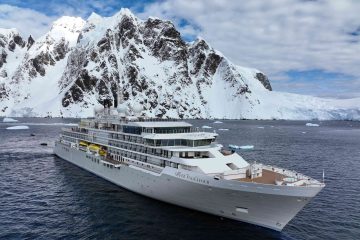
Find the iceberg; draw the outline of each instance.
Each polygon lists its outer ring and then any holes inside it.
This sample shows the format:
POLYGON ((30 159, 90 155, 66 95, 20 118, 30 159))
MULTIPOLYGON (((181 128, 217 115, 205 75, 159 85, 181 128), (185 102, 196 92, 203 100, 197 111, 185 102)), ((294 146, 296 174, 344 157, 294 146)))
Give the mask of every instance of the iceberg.
POLYGON ((265 128, 261 126, 260 126, 256 128, 263 129, 265 128))
POLYGON ((7 118, 6 116, 3 120, 3 122, 9 123, 18 122, 18 120, 11 118, 7 118))
POLYGON ((239 149, 239 146, 235 145, 229 144, 229 148, 234 149, 239 149))
POLYGON ((319 127, 320 125, 319 124, 309 123, 304 124, 309 127, 319 127))
POLYGON ((245 149, 243 150, 248 149, 253 149, 254 147, 254 145, 244 145, 239 147, 241 148, 239 149, 245 149))
POLYGON ((78 124, 76 123, 60 123, 62 122, 56 123, 30 123, 24 122, 23 124, 29 125, 40 126, 78 126, 78 124))
POLYGON ((219 121, 215 121, 214 124, 222 124, 224 122, 219 121))
POLYGON ((228 131, 230 129, 224 128, 221 128, 217 130, 221 131, 228 131))
POLYGON ((242 150, 253 149, 254 147, 254 145, 244 145, 240 146, 231 144, 229 144, 229 148, 234 149, 244 149, 242 150))
POLYGON ((22 130, 29 129, 29 127, 27 126, 11 126, 13 127, 8 127, 5 129, 10 130, 22 130))
POLYGON ((205 125, 201 127, 204 129, 211 129, 212 127, 205 125))

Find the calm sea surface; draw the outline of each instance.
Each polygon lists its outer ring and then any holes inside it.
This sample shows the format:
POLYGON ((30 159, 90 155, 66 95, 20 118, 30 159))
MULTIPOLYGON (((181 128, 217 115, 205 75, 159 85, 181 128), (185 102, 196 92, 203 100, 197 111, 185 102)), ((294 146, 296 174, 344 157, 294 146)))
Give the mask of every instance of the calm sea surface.
POLYGON ((209 131, 217 130, 220 135, 218 139, 225 147, 229 144, 244 145, 255 145, 254 150, 242 151, 242 156, 250 162, 256 161, 295 170, 321 180, 323 168, 325 172, 326 188, 309 204, 279 233, 249 224, 233 221, 167 204, 135 194, 110 183, 52 155, 52 147, 56 138, 64 124, 79 122, 75 119, 32 119, 22 118, 15 124, 0 123, 0 239, 197 239, 342 239, 360 239, 360 122, 317 122, 321 127, 306 127, 303 121, 225 121, 221 124, 215 124, 209 120, 190 120, 196 126, 207 125, 213 127, 209 131), (30 130, 6 130, 6 126, 27 125, 30 130), (230 129, 227 131, 219 131, 220 128, 230 129), (44 142, 50 146, 40 146, 44 142))

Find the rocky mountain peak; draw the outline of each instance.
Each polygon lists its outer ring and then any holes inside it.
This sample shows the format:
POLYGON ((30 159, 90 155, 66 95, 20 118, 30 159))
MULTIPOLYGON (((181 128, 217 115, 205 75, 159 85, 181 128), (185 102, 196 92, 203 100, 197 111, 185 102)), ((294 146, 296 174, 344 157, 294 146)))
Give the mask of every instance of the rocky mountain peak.
POLYGON ((62 16, 64 17, 61 17, 54 22, 51 28, 50 32, 56 30, 65 31, 73 33, 79 33, 80 31, 83 27, 85 23, 85 22, 82 18, 78 17, 62 16))
POLYGON ((122 17, 127 17, 135 19, 139 19, 129 10, 131 9, 125 8, 121 8, 119 12, 118 10, 117 14, 116 12, 112 18, 119 19, 124 18, 122 17))
POLYGON ((27 42, 27 49, 29 50, 34 43, 35 41, 32 37, 31 35, 30 35, 27 42))
POLYGON ((6 47, 9 51, 15 51, 13 50, 18 46, 22 48, 24 47, 26 43, 22 38, 19 33, 17 29, 13 28, 9 29, 6 29, 0 28, 0 47, 4 49, 4 51, 6 47))

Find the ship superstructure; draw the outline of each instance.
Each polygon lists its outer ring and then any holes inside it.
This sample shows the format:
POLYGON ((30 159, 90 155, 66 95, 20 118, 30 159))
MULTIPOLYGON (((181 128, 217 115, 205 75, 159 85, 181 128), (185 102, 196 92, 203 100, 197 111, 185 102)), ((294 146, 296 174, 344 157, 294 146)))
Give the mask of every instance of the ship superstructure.
POLYGON ((95 118, 82 119, 78 126, 62 130, 59 140, 55 142, 54 154, 78 166, 120 186, 143 195, 166 202, 220 216, 250 223, 280 231, 325 185, 321 182, 297 172, 273 166, 269 166, 257 163, 250 164, 234 151, 224 149, 222 145, 216 142, 217 133, 201 131, 190 124, 181 120, 163 119, 152 119, 141 116, 141 107, 134 107, 131 115, 124 104, 120 103, 117 108, 105 107, 95 107, 95 118))

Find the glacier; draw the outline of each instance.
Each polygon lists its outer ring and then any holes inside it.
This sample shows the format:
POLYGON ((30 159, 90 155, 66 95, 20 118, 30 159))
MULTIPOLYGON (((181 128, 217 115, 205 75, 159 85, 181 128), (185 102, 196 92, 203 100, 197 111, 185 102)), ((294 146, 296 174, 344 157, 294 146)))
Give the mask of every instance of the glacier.
POLYGON ((64 16, 54 22, 49 32, 35 40, 31 35, 25 40, 16 29, 0 29, 0 116, 25 117, 86 117, 93 116, 93 108, 107 99, 114 101, 121 90, 125 103, 129 106, 143 105, 143 114, 150 117, 231 119, 347 120, 360 120, 360 98, 352 99, 328 99, 289 93, 274 91, 267 76, 257 69, 237 66, 219 51, 213 48, 204 39, 199 38, 192 42, 185 42, 172 22, 153 17, 143 20, 138 18, 129 9, 122 9, 112 17, 103 17, 93 13, 85 20, 78 17, 64 16))

